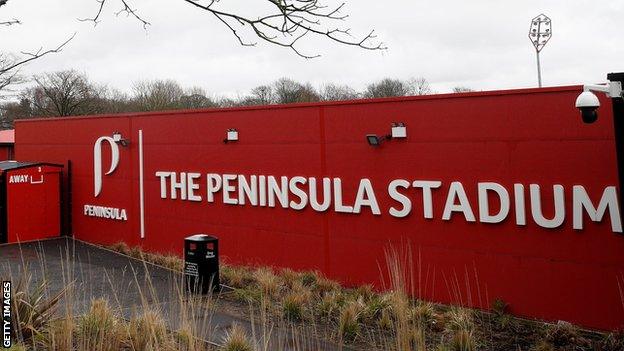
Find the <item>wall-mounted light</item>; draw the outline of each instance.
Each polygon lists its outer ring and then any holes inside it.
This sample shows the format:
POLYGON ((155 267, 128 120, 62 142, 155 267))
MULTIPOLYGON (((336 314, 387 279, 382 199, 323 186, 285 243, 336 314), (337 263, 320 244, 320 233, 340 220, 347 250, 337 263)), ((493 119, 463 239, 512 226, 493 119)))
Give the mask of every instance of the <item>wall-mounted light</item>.
POLYGON ((402 122, 393 122, 391 126, 391 134, 379 136, 375 134, 367 134, 366 137, 367 141, 370 146, 376 147, 386 140, 407 138, 406 125, 402 122))
POLYGON ((127 147, 130 143, 131 142, 127 139, 124 139, 121 134, 120 132, 113 132, 113 133, 112 137, 114 142, 119 144, 123 146, 123 147, 127 147))
POLYGON ((222 141, 225 143, 236 141, 239 139, 238 132, 235 128, 231 128, 226 131, 226 138, 222 141))
POLYGON ((404 123, 402 122, 393 122, 392 125, 391 132, 392 138, 406 138, 407 136, 406 127, 404 123))
POLYGON ((392 139, 392 135, 377 136, 376 134, 367 134, 366 137, 367 141, 370 146, 376 147, 380 145, 383 141, 387 140, 392 139))

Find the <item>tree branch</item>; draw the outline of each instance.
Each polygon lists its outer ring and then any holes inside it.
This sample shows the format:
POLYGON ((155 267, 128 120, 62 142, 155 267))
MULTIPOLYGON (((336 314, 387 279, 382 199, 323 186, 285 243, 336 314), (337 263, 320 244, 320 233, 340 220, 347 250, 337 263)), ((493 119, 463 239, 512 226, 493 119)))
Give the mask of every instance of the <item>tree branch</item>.
MULTIPOLYGON (((217 0, 181 0, 190 5, 214 15, 223 24, 227 27, 241 45, 246 46, 254 46, 258 43, 245 37, 245 32, 265 42, 290 49, 298 55, 305 58, 313 58, 321 56, 302 53, 296 46, 301 40, 309 35, 323 37, 339 44, 357 47, 368 50, 385 50, 386 46, 381 42, 376 41, 376 36, 373 31, 359 39, 353 37, 350 33, 350 28, 345 28, 335 25, 347 19, 348 15, 340 14, 344 7, 344 3, 334 7, 329 7, 323 4, 321 0, 255 0, 256 3, 263 2, 270 4, 270 11, 255 17, 247 16, 224 9, 222 3, 217 0)), ((129 5, 127 0, 119 0, 123 7, 117 14, 126 13, 126 15, 134 17, 146 27, 149 23, 137 14, 136 10, 129 5)), ((99 19, 106 0, 95 0, 99 5, 97 13, 93 18, 83 19, 97 23, 99 19)))
POLYGON ((45 51, 41 48, 35 52, 23 52, 21 53, 27 57, 23 59, 18 60, 3 67, 0 67, 0 75, 4 74, 16 68, 29 62, 42 57, 51 53, 58 53, 75 37, 76 33, 75 33, 64 42, 55 48, 53 49, 45 50, 45 51))

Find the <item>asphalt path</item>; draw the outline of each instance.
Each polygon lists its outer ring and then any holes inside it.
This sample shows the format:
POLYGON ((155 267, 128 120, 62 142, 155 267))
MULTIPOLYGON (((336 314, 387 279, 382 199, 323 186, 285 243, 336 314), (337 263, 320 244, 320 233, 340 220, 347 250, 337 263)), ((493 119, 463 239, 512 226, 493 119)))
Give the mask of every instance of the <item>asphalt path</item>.
POLYGON ((51 296, 65 290, 64 297, 59 306, 57 313, 61 314, 70 312, 74 316, 80 315, 89 309, 92 301, 99 298, 106 299, 111 307, 118 311, 123 318, 130 319, 134 315, 148 309, 154 309, 163 316, 169 329, 177 331, 182 325, 191 326, 205 341, 217 345, 221 344, 227 332, 235 322, 247 329, 249 334, 260 338, 264 334, 269 342, 269 349, 290 350, 348 350, 346 348, 314 338, 312 330, 294 334, 290 328, 267 328, 265 323, 251 322, 221 310, 219 306, 219 293, 208 299, 190 299, 183 291, 182 274, 93 245, 68 238, 47 240, 18 244, 8 244, 0 245, 0 278, 12 280, 14 287, 21 278, 29 277, 31 286, 37 286, 43 281, 46 285, 46 292, 51 296))

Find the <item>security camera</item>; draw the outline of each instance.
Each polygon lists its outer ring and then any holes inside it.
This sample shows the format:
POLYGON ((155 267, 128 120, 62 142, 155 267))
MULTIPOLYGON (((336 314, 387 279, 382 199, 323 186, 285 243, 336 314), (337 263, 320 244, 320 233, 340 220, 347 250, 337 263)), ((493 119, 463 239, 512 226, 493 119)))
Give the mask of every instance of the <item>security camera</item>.
POLYGON ((577 97, 575 106, 580 110, 583 122, 589 124, 593 123, 598 119, 597 110, 600 106, 600 103, 598 97, 590 91, 584 91, 577 97))
POLYGON ((575 106, 580 110, 583 122, 588 124, 593 123, 598 119, 597 109, 601 106, 598 97, 590 91, 596 91, 603 92, 608 96, 612 98, 622 98, 622 84, 618 81, 614 82, 609 82, 605 84, 597 85, 584 85, 583 92, 577 97, 575 106))

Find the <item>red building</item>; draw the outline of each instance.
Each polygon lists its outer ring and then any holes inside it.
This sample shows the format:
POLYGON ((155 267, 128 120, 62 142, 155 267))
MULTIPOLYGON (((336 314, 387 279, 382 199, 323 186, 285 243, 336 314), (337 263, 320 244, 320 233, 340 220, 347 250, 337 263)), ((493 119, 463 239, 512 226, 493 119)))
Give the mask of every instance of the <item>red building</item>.
POLYGON ((14 130, 12 129, 10 130, 0 130, 0 160, 14 160, 14 130))
POLYGON ((154 251, 181 253, 184 237, 198 232, 219 236, 222 255, 231 262, 263 264, 300 269, 316 269, 347 284, 373 283, 382 288, 386 249, 391 246, 411 249, 416 294, 430 300, 487 308, 494 299, 503 298, 517 315, 554 321, 565 320, 592 328, 613 329, 624 325, 623 289, 624 285, 624 246, 617 193, 617 176, 610 101, 603 99, 598 122, 584 126, 574 105, 580 86, 326 103, 31 120, 16 121, 16 159, 61 163, 71 170, 71 234, 79 239, 106 245, 122 240, 154 251), (405 124, 407 138, 385 138, 396 121, 405 124), (376 134, 381 144, 373 147, 367 142, 369 134, 376 134))

